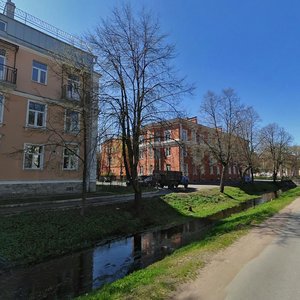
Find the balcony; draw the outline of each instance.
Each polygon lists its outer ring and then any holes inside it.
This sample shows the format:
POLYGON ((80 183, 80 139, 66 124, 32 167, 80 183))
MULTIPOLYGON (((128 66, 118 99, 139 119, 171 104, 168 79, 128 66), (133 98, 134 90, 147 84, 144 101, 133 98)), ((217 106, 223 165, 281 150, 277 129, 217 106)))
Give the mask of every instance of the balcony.
POLYGON ((17 69, 3 64, 0 64, 0 82, 8 83, 11 84, 15 85, 16 84, 17 76, 17 69))
POLYGON ((72 84, 65 84, 67 85, 63 85, 62 94, 62 98, 69 100, 81 101, 80 100, 80 92, 79 88, 72 84))

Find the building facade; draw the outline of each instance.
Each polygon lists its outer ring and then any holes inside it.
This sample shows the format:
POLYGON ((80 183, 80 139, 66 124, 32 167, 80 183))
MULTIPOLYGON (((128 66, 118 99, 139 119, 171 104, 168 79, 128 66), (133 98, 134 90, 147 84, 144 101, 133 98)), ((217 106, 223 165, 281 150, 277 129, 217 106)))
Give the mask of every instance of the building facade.
POLYGON ((98 88, 98 75, 93 71, 94 57, 86 51, 73 44, 68 35, 58 30, 54 27, 16 8, 12 1, 7 1, 0 16, 0 195, 5 197, 30 194, 47 194, 73 192, 81 191, 83 162, 88 166, 86 182, 89 189, 94 191, 96 182, 96 151, 92 151, 96 147, 97 124, 97 117, 95 113, 95 103, 91 100, 98 88), (57 38, 50 35, 51 31, 61 33, 57 38), (84 106, 86 111, 90 112, 88 118, 82 114, 84 106), (83 152, 87 154, 83 161, 83 152))
MULTIPOLYGON (((147 125, 144 129, 144 133, 140 139, 140 153, 139 168, 138 172, 140 176, 152 174, 154 170, 160 170, 181 171, 184 175, 189 177, 190 182, 207 182, 219 180, 221 175, 222 166, 213 157, 206 148, 204 143, 205 139, 209 138, 209 133, 211 129, 198 123, 197 117, 184 119, 178 118, 161 123, 155 123, 147 125)), ((102 175, 108 168, 110 162, 109 168, 112 174, 118 177, 121 172, 121 168, 123 163, 120 154, 120 141, 118 139, 107 141, 102 145, 102 155, 100 171, 102 175)), ((228 167, 227 180, 235 180, 239 178, 237 165, 233 164, 228 167)))

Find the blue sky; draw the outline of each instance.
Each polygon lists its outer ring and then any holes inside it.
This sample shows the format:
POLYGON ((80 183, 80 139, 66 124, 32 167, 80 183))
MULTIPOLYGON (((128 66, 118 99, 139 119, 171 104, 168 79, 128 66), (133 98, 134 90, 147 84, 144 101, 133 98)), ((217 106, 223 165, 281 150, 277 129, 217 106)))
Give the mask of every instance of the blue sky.
MULTIPOLYGON (((130 2, 135 6, 143 5, 153 11, 160 19, 162 30, 170 35, 169 40, 175 44, 178 55, 175 62, 177 68, 182 75, 186 75, 188 80, 196 85, 194 96, 184 99, 184 106, 190 116, 198 115, 200 103, 206 91, 211 90, 218 92, 227 87, 233 87, 240 97, 242 102, 255 108, 262 120, 262 126, 275 121, 293 135, 295 143, 300 145, 299 115, 300 109, 300 0, 251 0, 245 1, 235 0, 132 0, 130 2)), ((39 0, 14 0, 17 7, 68 32, 80 35, 94 28, 99 22, 100 18, 108 16, 111 8, 120 2, 113 0, 39 0)))

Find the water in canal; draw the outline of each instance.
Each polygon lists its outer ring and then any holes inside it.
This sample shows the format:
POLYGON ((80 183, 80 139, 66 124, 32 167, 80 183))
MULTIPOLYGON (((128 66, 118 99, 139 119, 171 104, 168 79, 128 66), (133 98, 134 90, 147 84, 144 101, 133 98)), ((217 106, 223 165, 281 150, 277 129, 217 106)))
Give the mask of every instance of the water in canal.
POLYGON ((268 193, 261 198, 245 202, 236 207, 227 209, 214 215, 209 218, 197 219, 188 222, 184 224, 168 228, 157 230, 152 230, 117 240, 112 241, 106 244, 87 250, 41 263, 36 265, 12 269, 8 271, 0 271, 0 299, 71 299, 74 297, 87 292, 123 277, 135 270, 141 269, 161 259, 172 252, 176 249, 188 244, 193 241, 200 240, 207 231, 218 220, 227 217, 232 214, 246 209, 270 200, 278 196, 273 193, 268 193))

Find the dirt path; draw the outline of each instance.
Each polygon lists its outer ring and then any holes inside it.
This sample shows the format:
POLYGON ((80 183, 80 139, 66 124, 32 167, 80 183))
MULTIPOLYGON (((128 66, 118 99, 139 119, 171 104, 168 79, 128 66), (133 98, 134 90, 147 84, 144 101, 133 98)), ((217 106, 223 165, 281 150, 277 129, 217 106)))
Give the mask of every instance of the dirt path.
POLYGON ((282 239, 287 231, 287 225, 292 215, 300 212, 300 197, 284 209, 279 213, 268 220, 237 241, 229 247, 213 256, 210 261, 199 273, 196 279, 192 282, 180 286, 175 295, 171 299, 200 300, 214 300, 225 299, 230 285, 234 279, 246 265, 261 254, 276 239, 282 239))

